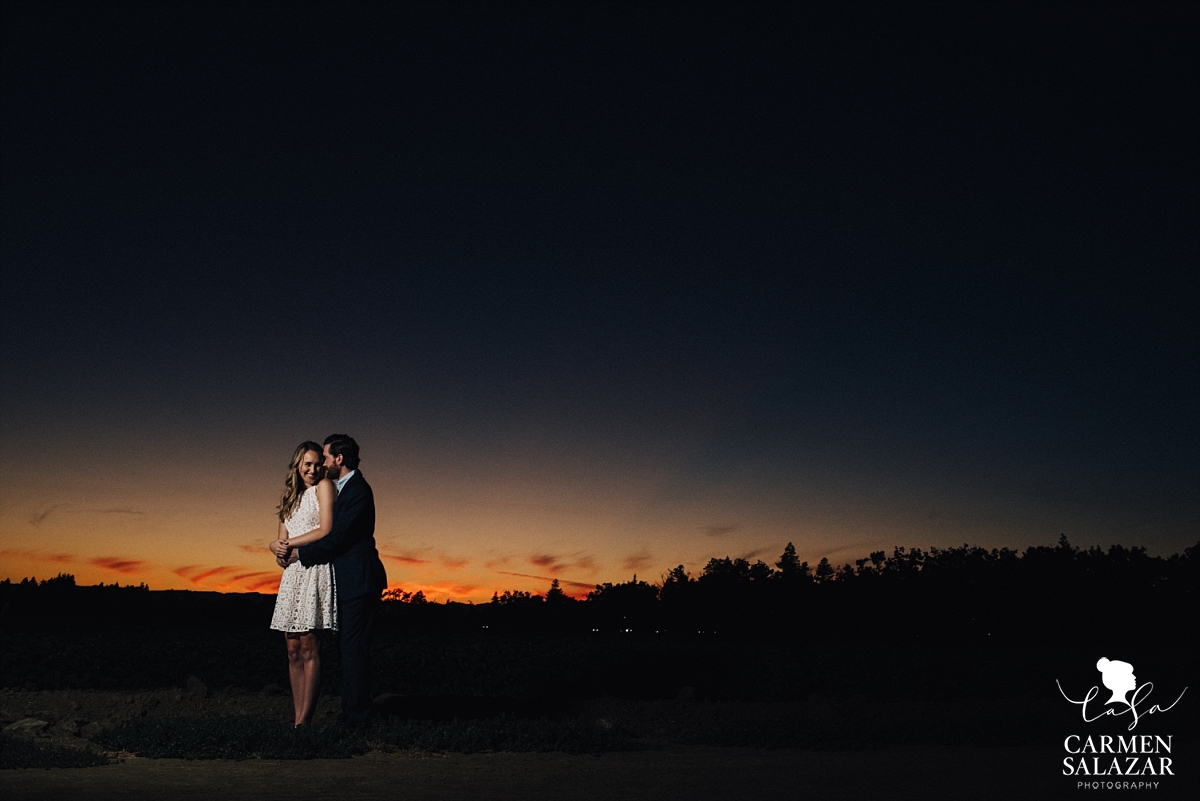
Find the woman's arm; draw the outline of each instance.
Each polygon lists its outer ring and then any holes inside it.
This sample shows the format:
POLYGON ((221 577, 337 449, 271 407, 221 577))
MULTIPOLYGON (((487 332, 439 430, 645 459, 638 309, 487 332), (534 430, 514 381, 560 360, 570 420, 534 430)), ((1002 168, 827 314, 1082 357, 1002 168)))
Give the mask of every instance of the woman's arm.
POLYGON ((349 551, 362 541, 373 537, 375 524, 375 509, 372 490, 360 473, 348 482, 337 496, 337 513, 333 528, 328 536, 310 545, 297 548, 292 552, 298 556, 301 564, 307 567, 316 564, 328 563, 349 551))
POLYGON ((332 482, 324 478, 316 487, 316 491, 319 508, 319 526, 299 536, 290 538, 287 543, 290 548, 294 548, 315 542, 326 536, 332 529, 333 515, 333 506, 336 496, 336 491, 332 482))
POLYGON ((284 558, 288 555, 288 533, 285 524, 281 521, 278 528, 277 539, 271 542, 268 547, 278 560, 284 558))

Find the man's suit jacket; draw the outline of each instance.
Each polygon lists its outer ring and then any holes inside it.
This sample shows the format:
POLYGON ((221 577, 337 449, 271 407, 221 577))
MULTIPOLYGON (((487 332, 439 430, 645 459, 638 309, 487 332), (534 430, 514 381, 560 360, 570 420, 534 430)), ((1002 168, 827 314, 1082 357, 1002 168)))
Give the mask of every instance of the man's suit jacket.
POLYGON ((314 564, 333 563, 336 587, 339 600, 381 593, 387 586, 386 573, 378 555, 374 538, 375 512, 373 493, 360 470, 345 485, 334 502, 332 529, 329 534, 315 542, 297 549, 300 562, 307 567, 314 564))

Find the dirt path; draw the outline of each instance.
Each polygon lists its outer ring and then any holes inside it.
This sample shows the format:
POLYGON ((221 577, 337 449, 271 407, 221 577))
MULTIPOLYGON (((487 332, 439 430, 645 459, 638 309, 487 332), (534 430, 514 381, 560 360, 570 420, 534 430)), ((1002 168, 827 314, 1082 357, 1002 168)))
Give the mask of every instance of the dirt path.
MULTIPOLYGON (((791 749, 767 750, 670 747, 662 750, 587 756, 552 754, 500 754, 421 756, 375 753, 351 760, 288 762, 257 760, 231 762, 131 759, 120 764, 86 769, 0 771, 0 795, 9 800, 73 798, 124 801, 133 798, 169 798, 173 801, 200 801, 273 798, 368 799, 496 799, 566 801, 581 799, 822 799, 1007 799, 1092 796, 1097 792, 1077 789, 1072 781, 1057 774, 1061 764, 1056 753, 1046 748, 896 748, 873 751, 812 752, 791 749)), ((1152 793, 1155 798, 1196 798, 1199 748, 1191 742, 1175 764, 1192 768, 1152 793)))

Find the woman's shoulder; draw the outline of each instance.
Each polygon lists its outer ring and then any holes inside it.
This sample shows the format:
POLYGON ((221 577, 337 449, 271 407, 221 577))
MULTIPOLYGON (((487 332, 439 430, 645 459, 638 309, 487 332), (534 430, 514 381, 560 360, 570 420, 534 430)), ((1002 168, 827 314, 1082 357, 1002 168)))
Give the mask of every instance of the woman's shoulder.
POLYGON ((322 478, 312 489, 319 494, 336 493, 336 485, 328 478, 322 478))

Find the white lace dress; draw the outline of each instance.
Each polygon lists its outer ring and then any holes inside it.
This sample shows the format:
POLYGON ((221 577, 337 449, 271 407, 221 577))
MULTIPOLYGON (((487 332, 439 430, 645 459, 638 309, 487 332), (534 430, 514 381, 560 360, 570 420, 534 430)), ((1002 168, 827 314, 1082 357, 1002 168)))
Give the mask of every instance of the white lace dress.
MULTIPOLYGON (((273 617, 270 628, 286 632, 305 632, 318 629, 337 630, 337 609, 334 571, 331 564, 321 564, 305 567, 297 561, 286 568, 282 575, 273 617)), ((314 486, 304 492, 299 504, 285 524, 289 537, 297 537, 320 526, 319 505, 314 486)))

